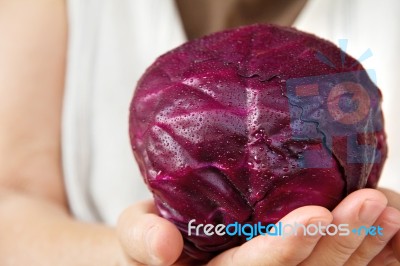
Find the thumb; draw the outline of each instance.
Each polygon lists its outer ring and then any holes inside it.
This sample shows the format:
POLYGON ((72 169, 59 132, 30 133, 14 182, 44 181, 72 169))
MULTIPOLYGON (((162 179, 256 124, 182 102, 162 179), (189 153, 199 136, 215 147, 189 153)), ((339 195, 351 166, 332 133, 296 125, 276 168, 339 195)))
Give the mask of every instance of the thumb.
POLYGON ((117 226, 117 233, 120 241, 127 255, 135 261, 145 264, 156 265, 171 265, 176 261, 182 252, 183 246, 183 240, 181 235, 177 228, 169 221, 158 216, 153 201, 144 201, 133 205, 124 211, 119 218, 117 226))

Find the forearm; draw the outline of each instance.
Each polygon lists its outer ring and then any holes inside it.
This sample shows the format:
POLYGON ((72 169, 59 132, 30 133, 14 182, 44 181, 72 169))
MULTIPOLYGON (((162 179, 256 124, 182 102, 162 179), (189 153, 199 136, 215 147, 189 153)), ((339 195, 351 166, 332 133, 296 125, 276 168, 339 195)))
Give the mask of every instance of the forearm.
POLYGON ((19 266, 31 265, 68 266, 83 265, 87 266, 94 265, 98 266, 121 265, 129 265, 116 236, 113 229, 103 225, 97 225, 79 222, 70 217, 67 212, 57 205, 39 198, 34 198, 14 192, 0 189, 0 265, 6 266, 10 265, 19 266))

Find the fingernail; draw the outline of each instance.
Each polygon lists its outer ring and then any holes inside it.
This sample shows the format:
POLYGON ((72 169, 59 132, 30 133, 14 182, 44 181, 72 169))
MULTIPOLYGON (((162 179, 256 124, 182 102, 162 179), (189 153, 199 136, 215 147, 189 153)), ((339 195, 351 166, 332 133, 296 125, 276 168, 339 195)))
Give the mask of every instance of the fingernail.
POLYGON ((146 244, 149 255, 150 261, 149 263, 152 265, 159 265, 161 264, 161 260, 156 253, 156 245, 157 237, 156 237, 158 230, 158 226, 152 226, 148 231, 146 235, 146 244))
POLYGON ((373 223, 379 216, 383 210, 386 206, 386 205, 379 201, 366 199, 368 200, 365 200, 361 208, 359 213, 359 217, 360 221, 362 221, 366 223, 373 223))

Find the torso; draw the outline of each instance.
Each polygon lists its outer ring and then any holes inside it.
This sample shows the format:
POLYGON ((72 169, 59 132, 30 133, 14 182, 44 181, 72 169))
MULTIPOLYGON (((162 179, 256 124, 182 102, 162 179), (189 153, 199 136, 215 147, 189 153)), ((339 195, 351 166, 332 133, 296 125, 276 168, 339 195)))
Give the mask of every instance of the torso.
POLYGON ((219 1, 207 0, 197 1, 175 0, 177 5, 186 34, 188 39, 192 39, 217 31, 242 25, 257 23, 271 23, 286 26, 291 26, 305 5, 308 0, 233 0, 219 1))

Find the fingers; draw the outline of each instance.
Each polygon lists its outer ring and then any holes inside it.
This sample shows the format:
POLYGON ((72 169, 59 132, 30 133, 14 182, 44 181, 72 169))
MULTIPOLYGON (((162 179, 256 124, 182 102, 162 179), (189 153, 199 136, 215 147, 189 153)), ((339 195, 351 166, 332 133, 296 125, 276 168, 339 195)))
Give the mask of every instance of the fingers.
POLYGON ((170 222, 156 215, 156 211, 152 200, 135 204, 124 211, 120 217, 118 222, 117 231, 120 241, 127 255, 139 262, 148 265, 170 265, 176 261, 182 252, 183 246, 183 240, 181 235, 177 228, 170 222))
POLYGON ((352 193, 341 202, 332 212, 334 218, 333 223, 337 225, 342 224, 348 224, 349 234, 345 235, 336 234, 331 236, 326 236, 322 238, 316 246, 313 252, 301 265, 325 265, 330 266, 343 265, 358 248, 365 238, 365 230, 359 234, 351 232, 352 229, 360 228, 360 226, 364 226, 368 228, 373 225, 386 207, 387 203, 386 197, 379 191, 372 189, 364 189, 352 193))
MULTIPOLYGON (((259 236, 240 246, 224 252, 210 261, 209 265, 259 265, 284 266, 296 265, 308 257, 317 243, 321 236, 320 234, 304 236, 302 227, 296 230, 297 235, 291 235, 284 238, 281 236, 259 236)), ((327 209, 316 206, 306 206, 293 211, 284 217, 281 221, 283 225, 288 224, 292 225, 296 223, 305 225, 306 227, 311 224, 318 225, 318 222, 325 226, 331 222, 333 218, 331 213, 327 209)))
POLYGON ((395 192, 395 191, 389 189, 383 188, 378 188, 378 190, 379 190, 387 197, 388 201, 388 206, 391 206, 399 210, 400 210, 400 194, 395 192))
POLYGON ((385 266, 389 265, 391 266, 395 266, 396 261, 397 261, 393 254, 393 251, 390 246, 385 246, 385 247, 378 255, 373 258, 369 264, 368 262, 368 266, 385 266))
POLYGON ((400 212, 392 207, 387 207, 382 213, 373 226, 379 227, 377 226, 383 227, 382 234, 377 234, 376 236, 368 235, 364 240, 358 249, 352 254, 350 258, 345 265, 347 266, 366 265, 373 260, 373 258, 379 254, 398 231, 400 228, 400 212))
POLYGON ((392 247, 394 254, 395 258, 400 262, 400 231, 398 231, 392 240, 392 247))
MULTIPOLYGON (((383 192, 388 199, 388 205, 393 207, 400 211, 400 194, 392 190, 384 188, 379 188, 380 191, 383 192)), ((394 254, 398 261, 400 261, 400 232, 397 232, 397 233, 394 237, 391 242, 394 254)))

